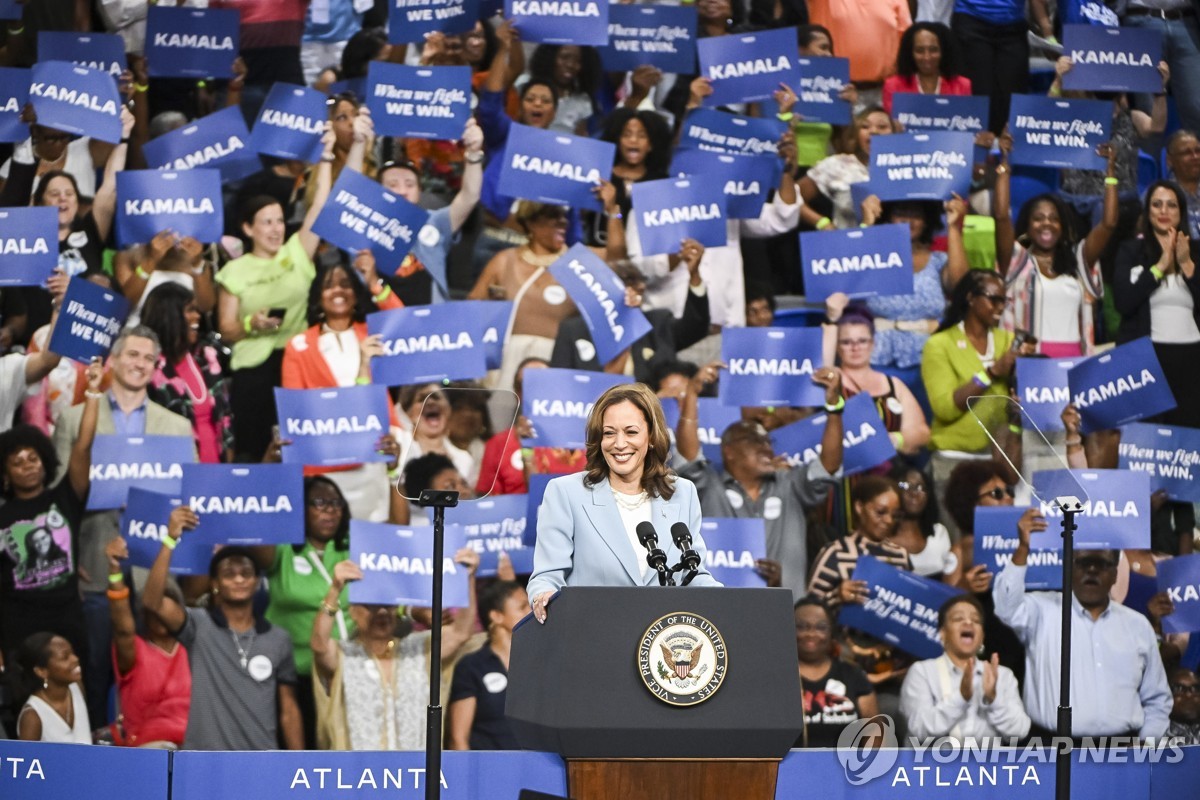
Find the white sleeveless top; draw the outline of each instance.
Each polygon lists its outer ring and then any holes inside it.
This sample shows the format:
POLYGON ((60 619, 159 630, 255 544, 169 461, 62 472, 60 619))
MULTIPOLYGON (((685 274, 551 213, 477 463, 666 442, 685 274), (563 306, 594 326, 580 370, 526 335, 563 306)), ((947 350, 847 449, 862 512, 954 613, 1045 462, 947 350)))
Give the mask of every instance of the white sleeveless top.
MULTIPOLYGON (((91 728, 85 700, 78 684, 71 684, 69 690, 74 710, 74 728, 68 727, 67 722, 46 702, 35 695, 30 697, 21 711, 22 716, 29 710, 35 711, 42 722, 41 742, 92 744, 91 728)), ((18 728, 21 721, 18 717, 18 728)))

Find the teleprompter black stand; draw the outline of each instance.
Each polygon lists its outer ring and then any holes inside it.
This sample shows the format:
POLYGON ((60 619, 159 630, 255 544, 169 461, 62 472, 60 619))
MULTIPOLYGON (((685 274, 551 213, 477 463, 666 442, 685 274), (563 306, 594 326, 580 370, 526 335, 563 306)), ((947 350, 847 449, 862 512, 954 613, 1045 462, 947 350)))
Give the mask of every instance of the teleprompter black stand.
POLYGON ((1061 626, 1062 648, 1060 663, 1060 701, 1057 711, 1057 725, 1056 736, 1065 742, 1062 748, 1056 746, 1056 800, 1070 800, 1071 764, 1072 709, 1070 701, 1072 638, 1073 533, 1077 530, 1075 515, 1082 512, 1082 504, 1075 496, 1061 496, 1054 501, 1063 514, 1061 531, 1063 536, 1061 626))
POLYGON ((424 490, 419 497, 419 505, 433 508, 433 529, 434 537, 432 563, 434 567, 432 571, 431 644, 425 761, 426 779, 425 800, 439 800, 441 785, 442 733, 443 710, 440 703, 441 683, 441 652, 444 544, 444 517, 446 508, 458 506, 459 493, 454 491, 424 490))

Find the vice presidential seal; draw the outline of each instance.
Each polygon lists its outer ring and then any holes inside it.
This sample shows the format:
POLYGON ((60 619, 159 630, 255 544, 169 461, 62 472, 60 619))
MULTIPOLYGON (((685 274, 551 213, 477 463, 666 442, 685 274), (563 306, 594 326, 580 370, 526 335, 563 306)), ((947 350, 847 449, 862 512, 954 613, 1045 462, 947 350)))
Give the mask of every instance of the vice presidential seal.
POLYGON ((639 644, 638 653, 638 667, 643 682, 654 695, 664 702, 679 706, 695 705, 709 699, 720 687, 727 672, 727 652, 723 636, 708 619, 688 612, 675 612, 659 618, 648 627, 639 644))

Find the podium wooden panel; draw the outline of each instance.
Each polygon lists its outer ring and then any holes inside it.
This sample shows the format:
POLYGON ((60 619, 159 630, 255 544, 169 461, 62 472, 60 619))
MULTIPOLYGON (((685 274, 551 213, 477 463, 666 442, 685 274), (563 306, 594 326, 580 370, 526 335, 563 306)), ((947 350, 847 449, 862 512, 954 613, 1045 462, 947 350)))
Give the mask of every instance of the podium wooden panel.
POLYGON ((568 759, 567 764, 569 795, 573 800, 664 800, 668 798, 727 800, 775 800, 779 760, 689 760, 604 760, 568 759))

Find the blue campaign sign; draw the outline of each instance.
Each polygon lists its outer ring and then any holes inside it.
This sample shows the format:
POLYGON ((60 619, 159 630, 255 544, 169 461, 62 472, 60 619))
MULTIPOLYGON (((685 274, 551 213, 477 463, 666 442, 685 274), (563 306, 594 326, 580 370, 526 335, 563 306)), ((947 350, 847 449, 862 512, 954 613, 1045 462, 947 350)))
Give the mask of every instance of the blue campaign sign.
POLYGON ((806 296, 817 303, 835 292, 842 292, 853 298, 862 297, 913 294, 912 247, 910 229, 907 224, 884 224, 866 228, 800 233, 800 247, 806 296))
POLYGON ((435 32, 450 34, 464 33, 472 29, 480 17, 478 0, 388 0, 388 24, 389 44, 423 43, 427 34, 435 32))
POLYGON ((24 2, 21 0, 0 0, 0 20, 17 20, 21 19, 24 12, 24 2))
POLYGON ((118 292, 105 289, 81 278, 72 278, 64 295, 58 320, 52 332, 48 350, 87 365, 94 357, 105 358, 122 327, 130 309, 129 301, 118 292))
POLYGON ((800 85, 800 73, 796 61, 796 28, 790 27, 749 33, 703 38, 697 42, 697 47, 700 75, 709 79, 714 92, 704 100, 704 106, 709 107, 770 99, 781 83, 794 87, 800 85))
POLYGON ((565 289, 580 311, 594 343, 599 363, 606 364, 651 330, 651 325, 640 308, 627 306, 625 302, 625 285, 606 263, 582 244, 576 244, 550 267, 549 272, 565 289))
POLYGON ((316 90, 285 83, 275 83, 262 106, 250 135, 250 147, 260 154, 314 163, 320 159, 322 151, 321 137, 328 119, 327 96, 316 90))
POLYGON ((118 93, 116 82, 106 73, 59 61, 42 61, 32 66, 29 98, 40 125, 80 136, 86 136, 114 144, 120 141, 122 129, 120 118, 121 99, 118 93))
POLYGON ((464 314, 470 318, 479 320, 483 327, 483 345, 487 370, 498 369, 502 363, 504 340, 508 321, 512 314, 514 304, 509 301, 473 300, 475 301, 459 301, 464 314))
POLYGON ((1068 385, 1072 402, 1080 411, 1084 432, 1110 429, 1175 408, 1176 403, 1155 354, 1151 339, 1146 336, 1116 347, 1106 352, 1084 360, 1068 371, 1068 385))
POLYGON ((685 6, 628 5, 612 4, 609 9, 608 46, 598 48, 604 69, 611 72, 631 71, 642 65, 651 65, 666 73, 695 74, 696 68, 697 14, 694 7, 685 6))
POLYGON ((802 57, 797 59, 800 76, 799 84, 795 90, 798 96, 794 111, 806 122, 826 123, 834 125, 850 125, 852 108, 849 102, 840 98, 839 94, 850 83, 848 58, 822 57, 814 58, 802 57))
MULTIPOLYGON (((896 456, 894 444, 884 425, 873 400, 868 394, 860 393, 846 401, 843 417, 843 453, 842 470, 845 475, 852 475, 883 464, 896 456)), ((776 454, 785 456, 791 466, 796 467, 807 463, 819 457, 822 448, 821 444, 828 415, 823 412, 777 429, 770 434, 776 454)))
POLYGON ((522 540, 526 547, 534 548, 536 544, 537 521, 540 508, 549 481, 558 476, 553 474, 533 473, 527 476, 527 484, 526 525, 523 533, 522 540))
POLYGON ((28 100, 32 72, 28 69, 5 67, 0 67, 0 142, 10 143, 21 142, 30 137, 29 126, 21 120, 21 112, 28 100))
MULTIPOLYGON (((182 751, 175 753, 171 772, 173 800, 208 800, 213 797, 302 795, 308 800, 368 800, 383 794, 406 800, 414 800, 426 796, 425 755, 423 751, 378 752, 359 751, 235 752, 182 751)), ((514 800, 524 788, 554 796, 566 796, 566 770, 559 755, 551 753, 524 751, 446 751, 441 758, 442 800, 475 800, 479 798, 514 800)), ((151 800, 141 795, 124 796, 111 792, 100 796, 104 800, 151 800)), ((138 751, 131 748, 76 748, 72 751, 100 751, 125 750, 166 755, 165 751, 138 751)), ((153 800, 164 800, 167 796, 164 792, 153 800)))
POLYGON ((1164 633, 1180 633, 1200 631, 1200 554, 1181 555, 1158 562, 1157 567, 1157 587, 1160 592, 1166 591, 1175 608, 1172 613, 1162 618, 1164 633))
POLYGON ((152 170, 125 170, 117 174, 118 201, 116 219, 117 240, 124 246, 149 242, 161 231, 170 230, 182 237, 190 236, 203 243, 217 242, 221 237, 224 223, 224 210, 220 171, 213 169, 195 169, 176 172, 152 170))
POLYGON ((374 254, 379 272, 390 273, 397 269, 416 242, 417 234, 429 219, 429 212, 388 191, 376 182, 351 169, 343 169, 332 188, 328 199, 313 225, 313 232, 336 246, 354 253, 365 248, 374 254))
POLYGON ((147 17, 145 51, 150 77, 203 78, 231 78, 233 64, 239 53, 240 13, 237 9, 204 9, 150 5, 147 17))
POLYGON ((0 286, 44 286, 47 280, 57 266, 58 248, 57 234, 58 218, 57 208, 50 206, 38 207, 16 207, 0 209, 0 256, 4 257, 0 265, 0 286))
POLYGON ((680 415, 680 407, 678 398, 672 397, 667 397, 663 398, 659 398, 667 428, 673 431, 677 429, 680 415))
MULTIPOLYGON (((126 540, 129 553, 129 563, 133 566, 151 568, 160 551, 163 538, 167 536, 170 513, 183 502, 176 494, 164 494, 132 486, 129 491, 120 523, 121 536, 126 540)), ((179 540, 172 556, 170 573, 180 575, 207 575, 214 547, 185 534, 179 540)))
POLYGON ((482 378, 486 373, 487 320, 468 315, 459 302, 450 302, 431 306, 415 306, 374 313, 367 316, 368 333, 381 335, 384 353, 371 361, 374 383, 390 386, 482 378))
POLYGON ((292 443, 282 448, 283 463, 325 467, 355 465, 365 462, 387 461, 389 457, 376 451, 379 439, 387 434, 389 425, 389 399, 385 385, 374 384, 359 386, 303 390, 274 388, 281 438, 292 443))
POLYGON ((1156 94, 1163 92, 1162 78, 1157 68, 1162 56, 1162 34, 1159 29, 1135 27, 1112 27, 1074 24, 1064 25, 1062 33, 1063 55, 1071 58, 1074 66, 1062 77, 1062 89, 1069 91, 1125 92, 1156 94))
POLYGON ((1108 101, 1053 98, 1029 95, 1013 95, 1008 126, 1014 140, 1010 160, 1013 165, 1104 170, 1105 159, 1096 154, 1096 148, 1110 139, 1112 104, 1108 101))
POLYGON ((771 190, 778 185, 781 172, 781 162, 774 155, 738 155, 697 148, 676 150, 673 156, 670 169, 672 175, 683 176, 690 175, 703 177, 705 181, 722 185, 726 201, 726 214, 729 219, 757 219, 771 190))
POLYGON ((712 109, 698 108, 688 114, 683 124, 679 149, 695 148, 733 154, 749 155, 778 154, 778 141, 787 130, 787 124, 774 118, 747 117, 712 109))
POLYGON ((722 184, 699 177, 684 177, 634 183, 631 194, 633 211, 639 232, 642 254, 647 256, 679 252, 683 238, 692 238, 708 248, 728 245, 726 198, 722 184))
POLYGON ((615 154, 615 144, 562 133, 534 128, 514 123, 511 127, 504 153, 505 160, 501 167, 498 188, 499 194, 577 208, 601 210, 601 204, 591 190, 610 177, 615 154))
MULTIPOLYGON (((363 578, 350 585, 350 602, 363 604, 428 606, 432 604, 433 550, 433 530, 432 526, 404 527, 352 519, 350 525, 350 558, 362 568, 363 578)), ((446 524, 444 534, 444 557, 442 566, 444 578, 443 608, 465 608, 468 604, 468 568, 454 562, 454 554, 465 545, 465 537, 461 525, 446 524)))
MULTIPOLYGON (((986 566, 987 571, 995 575, 1011 562, 1012 555, 1019 543, 1017 523, 1027 508, 1012 506, 976 506, 974 518, 974 539, 973 564, 986 566)), ((1031 549, 1027 559, 1025 585, 1028 590, 1058 590, 1062 587, 1061 546, 1057 549, 1031 549)), ((1052 530, 1047 534, 1058 534, 1052 530)))
POLYGON ((467 545, 480 553, 480 561, 477 577, 495 577, 500 553, 507 553, 517 575, 531 574, 533 570, 533 548, 524 542, 529 497, 523 494, 497 496, 461 503, 446 513, 448 521, 461 528, 467 545))
POLYGON ((472 111, 471 67, 465 66, 415 67, 372 60, 368 66, 367 91, 367 104, 371 112, 377 134, 387 136, 410 137, 439 140, 458 140, 472 111))
POLYGON ((5 740, 0 740, 0 761, 3 765, 4 800, 42 800, 49 797, 66 797, 79 790, 83 775, 89 776, 88 797, 97 800, 162 800, 169 796, 169 751, 129 747, 112 747, 5 740), (121 780, 105 780, 102 776, 122 775, 121 780))
POLYGON ((958 96, 930 95, 915 93, 900 93, 893 96, 893 117, 909 132, 951 131, 977 133, 987 129, 989 116, 989 98, 984 96, 958 96))
POLYGON ((729 328, 722 333, 722 360, 729 366, 720 383, 720 398, 722 403, 734 406, 815 406, 825 404, 825 389, 812 381, 813 372, 822 364, 822 332, 815 328, 729 328))
POLYGON ((142 147, 149 168, 181 171, 203 167, 219 170, 222 182, 233 182, 262 170, 262 163, 257 154, 250 146, 250 134, 239 107, 229 107, 199 119, 192 123, 151 140, 142 147))
POLYGON ((1119 468, 1148 473, 1152 491, 1164 490, 1170 500, 1191 503, 1200 502, 1200 482, 1193 473, 1193 467, 1200 465, 1200 429, 1139 423, 1123 426, 1119 448, 1119 468))
POLYGON ((56 31, 39 31, 38 36, 38 59, 44 61, 64 61, 109 74, 117 79, 127 67, 124 39, 115 34, 83 33, 56 31))
POLYGON ((1061 416, 1062 411, 1070 402, 1070 393, 1068 385, 1068 373, 1082 358, 1018 358, 1016 362, 1018 401, 1028 417, 1042 432, 1064 431, 1061 416))
POLYGON ((524 42, 602 46, 608 43, 609 0, 504 0, 504 17, 512 21, 524 42))
POLYGON ((947 200, 955 193, 965 197, 969 192, 974 161, 974 136, 968 133, 950 132, 913 133, 876 137, 872 139, 869 170, 871 191, 882 200, 947 200))
POLYGON ((524 373, 522 401, 524 412, 533 428, 533 437, 521 440, 526 447, 558 447, 580 449, 586 446, 586 421, 593 404, 603 392, 613 386, 631 382, 628 376, 596 372, 559 369, 535 369, 524 373))
POLYGON ((766 586, 766 580, 756 571, 755 560, 766 558, 765 523, 762 518, 723 518, 705 517, 701 524, 701 530, 706 550, 706 567, 712 576, 726 587, 761 588, 766 586))
POLYGON ((199 517, 200 523, 190 535, 207 544, 239 544, 243 545, 296 544, 303 542, 305 519, 302 467, 291 464, 188 464, 183 467, 181 496, 199 517))
POLYGON ((130 489, 136 487, 149 491, 178 496, 181 485, 183 464, 196 461, 195 443, 192 437, 156 435, 130 436, 101 434, 95 436, 91 452, 91 462, 89 470, 90 486, 87 502, 87 510, 115 509, 124 506, 130 489))
MULTIPOLYGON (((1033 483, 1036 495, 1046 501, 1040 504, 1040 509, 1050 522, 1050 531, 1038 538, 1041 546, 1050 547, 1054 545, 1062 514, 1052 502, 1056 494, 1053 487, 1069 482, 1065 472, 1088 494, 1083 500, 1083 512, 1076 517, 1078 529, 1074 536, 1074 549, 1148 549, 1150 545, 1150 481, 1147 473, 1117 469, 1113 470, 1050 470, 1035 472, 1033 483)), ((1056 543, 1061 550, 1061 539, 1056 543)))
POLYGON ((871 634, 920 659, 935 658, 943 653, 943 645, 938 633, 938 610, 945 601, 963 593, 960 589, 881 562, 870 556, 861 556, 858 561, 851 579, 865 581, 869 589, 869 598, 862 604, 844 603, 838 617, 839 623, 871 634))
POLYGON ((721 450, 721 439, 724 432, 729 426, 742 420, 740 407, 725 404, 717 397, 702 397, 697 400, 698 415, 697 432, 704 458, 718 468, 722 465, 721 450))

